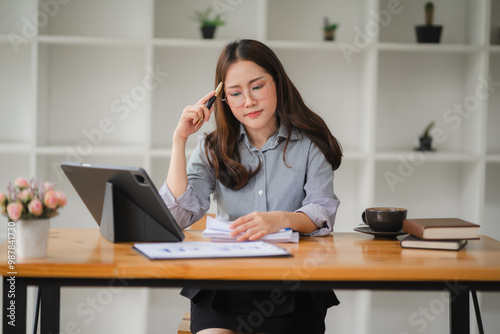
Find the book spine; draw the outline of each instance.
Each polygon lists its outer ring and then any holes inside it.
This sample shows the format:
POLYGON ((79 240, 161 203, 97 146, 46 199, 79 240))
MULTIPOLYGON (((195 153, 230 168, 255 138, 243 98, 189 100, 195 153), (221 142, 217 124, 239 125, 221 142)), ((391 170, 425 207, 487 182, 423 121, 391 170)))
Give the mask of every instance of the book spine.
POLYGON ((415 224, 409 220, 404 220, 403 223, 403 231, 414 236, 418 238, 423 239, 424 229, 424 227, 420 225, 416 224, 415 224))

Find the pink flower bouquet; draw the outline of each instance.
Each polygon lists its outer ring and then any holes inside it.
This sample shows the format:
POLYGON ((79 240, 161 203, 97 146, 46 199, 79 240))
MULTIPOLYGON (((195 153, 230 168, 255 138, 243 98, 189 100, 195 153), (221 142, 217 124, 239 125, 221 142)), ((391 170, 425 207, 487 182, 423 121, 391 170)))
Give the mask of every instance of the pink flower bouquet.
POLYGON ((14 180, 14 186, 9 180, 7 190, 7 194, 0 192, 0 212, 8 217, 9 221, 16 221, 20 219, 28 220, 33 219, 43 219, 52 217, 57 215, 57 210, 67 204, 67 199, 65 194, 61 191, 54 191, 54 184, 47 182, 40 185, 34 178, 29 181, 23 177, 19 177, 14 180))

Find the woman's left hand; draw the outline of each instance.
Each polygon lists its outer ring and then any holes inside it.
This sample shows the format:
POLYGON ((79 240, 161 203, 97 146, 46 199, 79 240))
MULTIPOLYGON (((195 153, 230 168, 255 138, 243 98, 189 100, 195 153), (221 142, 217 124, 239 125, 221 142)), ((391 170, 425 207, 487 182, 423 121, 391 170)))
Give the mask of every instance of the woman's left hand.
POLYGON ((237 219, 229 226, 232 230, 230 234, 232 236, 236 236, 244 231, 242 235, 238 236, 237 241, 241 241, 248 240, 252 241, 260 238, 268 234, 277 232, 282 229, 289 227, 289 220, 286 212, 280 211, 275 211, 271 212, 253 212, 237 219))

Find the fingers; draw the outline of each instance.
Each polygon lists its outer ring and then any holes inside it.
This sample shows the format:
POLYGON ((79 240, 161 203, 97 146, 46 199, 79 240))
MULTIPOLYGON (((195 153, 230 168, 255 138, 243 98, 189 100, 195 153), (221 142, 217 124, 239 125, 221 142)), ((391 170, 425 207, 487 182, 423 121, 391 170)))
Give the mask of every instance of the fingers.
POLYGON ((273 232, 272 222, 265 219, 265 214, 263 213, 254 212, 241 217, 236 220, 229 226, 232 230, 230 234, 232 236, 237 236, 237 241, 243 241, 247 240, 251 241, 256 240, 268 234, 273 232))
POLYGON ((210 111, 203 105, 192 105, 190 106, 186 106, 183 111, 181 118, 182 121, 191 125, 194 126, 198 125, 200 122, 204 120, 210 116, 210 111))
POLYGON ((244 233, 240 235, 237 237, 237 241, 239 242, 247 240, 250 241, 254 241, 259 239, 267 234, 269 234, 263 231, 254 231, 254 229, 249 229, 244 233))
POLYGON ((230 224, 229 227, 232 230, 230 234, 231 236, 235 236, 250 229, 250 228, 254 227, 254 224, 249 223, 253 220, 253 218, 252 214, 248 214, 250 215, 243 216, 237 219, 230 224))
POLYGON ((181 115, 179 122, 175 131, 174 136, 184 139, 186 139, 191 135, 195 133, 201 126, 204 122, 208 122, 210 117, 212 108, 208 109, 205 105, 209 99, 215 95, 215 91, 212 91, 199 100, 195 105, 189 105, 185 107, 181 115))
POLYGON ((203 121, 208 122, 212 111, 208 109, 205 105, 210 98, 215 95, 215 91, 212 91, 199 100, 195 105, 189 105, 185 107, 181 116, 180 126, 184 128, 184 132, 188 132, 190 134, 194 132, 199 128, 203 121), (189 128, 185 128, 186 126, 189 128))
POLYGON ((204 105, 205 105, 211 97, 215 95, 215 91, 213 91, 207 94, 195 104, 199 105, 201 104, 204 105))
POLYGON ((197 113, 198 117, 198 119, 195 123, 195 127, 197 128, 201 125, 203 121, 208 123, 211 114, 212 106, 209 110, 206 106, 206 104, 210 99, 212 97, 215 95, 215 91, 212 91, 204 96, 204 97, 197 102, 196 106, 199 106, 203 108, 202 110, 202 114, 197 113))
POLYGON ((202 121, 208 121, 208 120, 210 116, 210 111, 203 105, 196 105, 192 106, 189 106, 185 108, 184 112, 193 125, 197 125, 202 121))

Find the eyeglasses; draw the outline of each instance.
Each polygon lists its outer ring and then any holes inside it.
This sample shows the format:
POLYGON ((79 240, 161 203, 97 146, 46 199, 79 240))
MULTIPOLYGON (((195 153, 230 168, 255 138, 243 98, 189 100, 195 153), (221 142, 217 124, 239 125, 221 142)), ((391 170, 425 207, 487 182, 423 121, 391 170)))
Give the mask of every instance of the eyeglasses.
POLYGON ((242 106, 245 102, 245 95, 249 95, 253 100, 263 100, 268 96, 269 92, 269 88, 274 82, 267 85, 264 83, 260 83, 255 85, 251 87, 249 92, 245 93, 238 90, 230 90, 226 92, 226 97, 223 99, 229 106, 237 108, 242 106))

